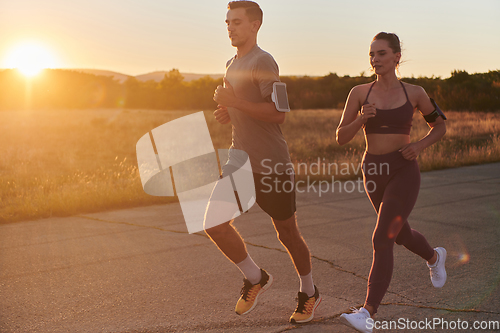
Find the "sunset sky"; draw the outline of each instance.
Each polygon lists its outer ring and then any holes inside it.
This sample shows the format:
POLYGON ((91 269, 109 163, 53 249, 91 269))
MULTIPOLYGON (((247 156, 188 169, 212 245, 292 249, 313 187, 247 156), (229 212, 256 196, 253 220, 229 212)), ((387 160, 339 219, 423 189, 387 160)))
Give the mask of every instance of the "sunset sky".
MULTIPOLYGON (((368 47, 373 36, 380 31, 396 32, 403 42, 403 63, 400 71, 403 76, 434 76, 448 77, 454 69, 466 70, 471 73, 500 69, 500 0, 455 1, 443 0, 398 1, 388 0, 370 1, 366 0, 354 1, 315 0, 307 1, 279 0, 260 0, 259 3, 264 12, 264 23, 259 34, 258 45, 272 54, 278 63, 282 75, 325 75, 332 71, 342 75, 357 76, 363 71, 369 75, 368 47)), ((43 0, 1 1, 0 8, 0 68, 10 68, 23 53, 30 53, 34 62, 43 60, 44 66, 55 68, 86 68, 110 70, 132 75, 176 68, 183 72, 207 74, 223 73, 225 62, 236 53, 228 40, 225 22, 227 0, 192 0, 188 1, 156 0, 43 0), (37 46, 30 50, 26 45, 37 46)))

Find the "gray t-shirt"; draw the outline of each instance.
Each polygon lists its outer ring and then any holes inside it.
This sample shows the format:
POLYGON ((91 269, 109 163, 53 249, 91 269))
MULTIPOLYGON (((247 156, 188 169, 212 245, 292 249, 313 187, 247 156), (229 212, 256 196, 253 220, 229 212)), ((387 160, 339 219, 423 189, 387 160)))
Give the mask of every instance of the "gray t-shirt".
MULTIPOLYGON (((253 172, 263 174, 293 172, 293 168, 291 162, 287 144, 284 138, 279 124, 260 121, 233 107, 228 107, 228 111, 231 118, 232 128, 232 143, 229 154, 229 162, 238 157, 230 152, 234 148, 245 151, 249 156, 253 172)), ((255 45, 250 52, 240 58, 234 57, 227 62, 225 76, 233 88, 236 97, 252 102, 271 102, 271 97, 274 82, 280 81, 278 66, 272 56, 255 45)))

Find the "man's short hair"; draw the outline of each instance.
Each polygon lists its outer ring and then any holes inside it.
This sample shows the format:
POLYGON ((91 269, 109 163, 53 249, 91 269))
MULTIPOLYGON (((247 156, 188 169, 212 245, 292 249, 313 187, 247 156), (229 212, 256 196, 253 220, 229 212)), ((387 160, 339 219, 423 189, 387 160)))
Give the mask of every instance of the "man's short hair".
POLYGON ((258 20, 261 24, 262 26, 263 18, 263 13, 260 7, 256 2, 243 0, 238 0, 240 1, 232 1, 228 3, 228 7, 227 7, 229 10, 239 8, 244 8, 246 12, 246 14, 249 18, 251 22, 258 20))

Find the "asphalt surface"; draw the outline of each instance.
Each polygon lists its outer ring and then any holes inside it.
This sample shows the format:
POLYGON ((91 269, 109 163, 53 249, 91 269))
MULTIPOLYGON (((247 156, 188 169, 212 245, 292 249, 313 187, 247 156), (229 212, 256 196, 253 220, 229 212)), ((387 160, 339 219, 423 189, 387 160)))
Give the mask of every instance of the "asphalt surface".
MULTIPOLYGON (((260 299, 258 306, 248 315, 238 316, 233 311, 242 283, 242 275, 203 234, 187 234, 179 204, 138 208, 62 218, 54 218, 0 225, 0 332, 7 332, 312 332, 355 332, 339 322, 339 315, 353 306, 363 305, 372 255, 371 236, 377 217, 364 192, 338 193, 338 187, 334 193, 298 193, 298 224, 313 256, 313 278, 324 298, 311 323, 296 326, 287 322, 295 307, 299 282, 290 259, 277 239, 270 219, 256 205, 234 223, 247 243, 248 250, 257 264, 274 276, 274 284, 260 299)), ((467 321, 468 330, 450 329, 446 331, 472 332, 475 320, 484 326, 500 319, 500 163, 422 173, 421 194, 409 220, 411 226, 424 234, 432 246, 444 246, 448 252, 447 268, 448 281, 442 289, 432 288, 425 261, 399 246, 395 246, 395 266, 392 282, 376 317, 379 325, 391 320, 406 324, 404 331, 444 332, 443 320, 448 322, 449 328, 467 321), (432 329, 410 329, 424 320, 442 323, 432 329)))

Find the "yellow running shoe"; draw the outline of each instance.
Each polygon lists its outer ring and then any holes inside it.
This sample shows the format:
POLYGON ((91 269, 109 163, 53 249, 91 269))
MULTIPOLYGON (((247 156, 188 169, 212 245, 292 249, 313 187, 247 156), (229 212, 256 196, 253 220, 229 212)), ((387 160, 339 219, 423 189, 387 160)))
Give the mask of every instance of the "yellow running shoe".
POLYGON ((273 277, 266 272, 265 270, 261 269, 261 278, 260 282, 254 285, 246 279, 244 279, 244 285, 241 290, 241 296, 238 301, 235 308, 235 312, 239 315, 248 314, 257 304, 257 300, 258 296, 268 289, 271 285, 273 281, 273 277))
POLYGON ((306 293, 300 292, 298 294, 298 303, 297 307, 295 311, 290 318, 290 323, 305 323, 311 321, 314 317, 314 312, 321 302, 322 299, 316 286, 315 287, 315 292, 313 296, 309 298, 306 293))

